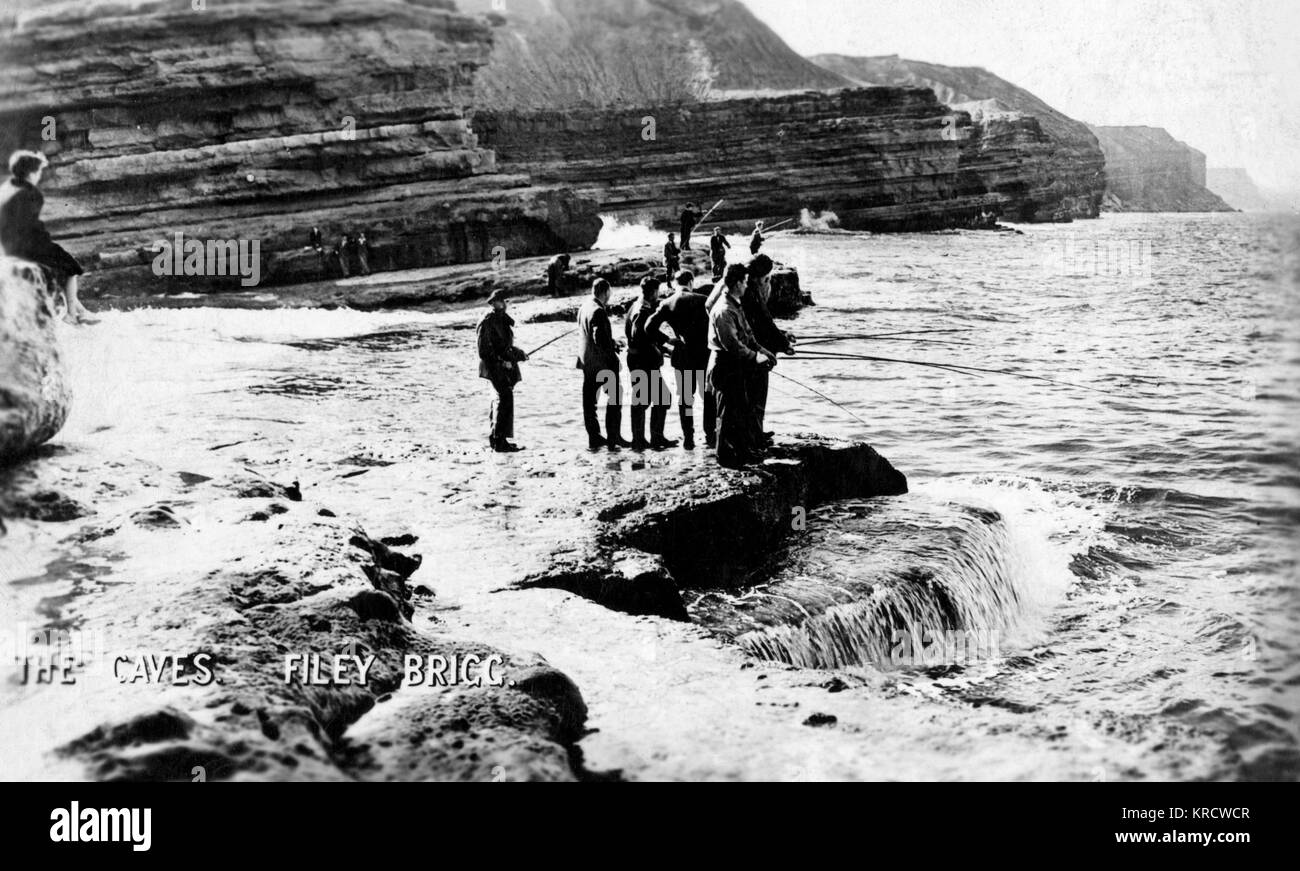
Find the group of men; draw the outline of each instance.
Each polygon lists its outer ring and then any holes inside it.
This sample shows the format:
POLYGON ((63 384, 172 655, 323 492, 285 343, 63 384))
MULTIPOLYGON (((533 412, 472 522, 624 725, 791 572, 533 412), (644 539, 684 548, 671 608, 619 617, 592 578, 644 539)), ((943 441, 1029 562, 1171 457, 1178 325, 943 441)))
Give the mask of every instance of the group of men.
MULTIPOLYGON (((682 243, 679 249, 674 233, 669 233, 663 250, 665 267, 670 280, 679 272, 681 260, 681 251, 690 249, 691 234, 697 225, 697 219, 693 204, 688 204, 681 217, 681 233, 682 243)), ((719 226, 715 227, 709 237, 711 269, 714 283, 721 279, 727 264, 726 252, 732 247, 719 226)), ((758 221, 750 237, 750 257, 757 256, 765 239, 763 232, 764 222, 758 221)))
POLYGON ((370 262, 371 246, 365 232, 343 234, 340 240, 330 248, 326 248, 322 232, 318 227, 312 227, 310 234, 311 246, 318 256, 321 271, 324 276, 333 275, 344 278, 354 275, 369 275, 371 271, 370 262))
MULTIPOLYGON (((628 390, 623 390, 623 365, 608 308, 611 288, 607 280, 597 279, 577 315, 579 340, 576 367, 582 371, 582 413, 590 450, 663 450, 680 444, 665 435, 666 420, 675 395, 662 371, 666 357, 672 368, 684 450, 695 450, 695 399, 702 400, 704 440, 722 466, 736 468, 761 460, 773 436, 763 428, 769 379, 779 353, 794 354, 794 336, 777 328, 767 307, 773 262, 755 248, 748 263, 727 265, 709 293, 696 291, 694 274, 688 270, 669 271, 673 292, 660 299, 661 279, 647 276, 640 283, 641 294, 626 314, 624 325, 628 390), (630 399, 631 439, 621 436, 624 399, 630 399), (603 432, 597 406, 602 392, 606 399, 603 432)), ((496 291, 488 298, 491 308, 477 328, 481 376, 491 382, 497 394, 489 440, 492 450, 507 452, 520 450, 513 442, 513 389, 520 379, 519 364, 529 357, 515 345, 506 292, 496 291)))

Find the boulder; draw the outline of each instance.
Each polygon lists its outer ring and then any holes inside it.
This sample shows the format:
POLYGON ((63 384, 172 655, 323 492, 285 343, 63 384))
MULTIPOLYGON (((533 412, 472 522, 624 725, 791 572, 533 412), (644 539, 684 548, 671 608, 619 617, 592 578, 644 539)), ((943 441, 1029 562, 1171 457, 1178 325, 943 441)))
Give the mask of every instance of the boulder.
POLYGON ((0 258, 0 464, 9 463, 54 437, 66 421, 71 401, 70 389, 64 370, 57 332, 54 300, 39 270, 32 264, 10 258, 0 258))

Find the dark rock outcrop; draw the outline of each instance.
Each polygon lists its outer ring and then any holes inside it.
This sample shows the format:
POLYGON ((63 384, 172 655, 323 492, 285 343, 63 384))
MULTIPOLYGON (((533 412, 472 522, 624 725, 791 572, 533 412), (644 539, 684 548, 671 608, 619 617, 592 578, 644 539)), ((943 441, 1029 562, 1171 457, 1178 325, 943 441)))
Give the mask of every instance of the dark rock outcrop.
POLYGON ((679 466, 650 490, 610 491, 595 518, 598 527, 590 540, 543 572, 524 579, 516 586, 561 588, 611 608, 633 614, 653 614, 679 620, 688 619, 680 589, 737 586, 762 567, 763 561, 798 525, 795 519, 815 505, 839 499, 906 494, 907 479, 868 445, 802 436, 778 442, 771 459, 753 470, 731 471, 711 467, 679 466))
POLYGON ((1174 138, 1163 128, 1143 126, 1092 126, 1106 157, 1107 182, 1105 208, 1110 211, 1155 212, 1183 212, 1232 211, 1232 207, 1206 188, 1206 157, 1203 153, 1174 138))
POLYGON ((992 189, 1012 194, 1011 207, 1004 207, 1003 218, 1019 221, 1043 221, 1097 217, 1104 189, 1103 158, 1096 138, 1086 124, 1064 115, 1030 92, 979 67, 953 67, 890 56, 865 57, 825 54, 810 59, 860 85, 930 88, 939 100, 957 110, 969 112, 977 126, 980 149, 966 164, 985 178, 992 189))
POLYGON ((52 438, 65 422, 71 403, 70 387, 66 381, 55 323, 54 300, 38 268, 29 263, 8 258, 0 258, 0 465, 10 462, 52 438))
POLYGON ((383 0, 303 0, 293 3, 213 3, 197 11, 188 0, 125 3, 104 1, 40 6, 13 19, 3 36, 5 51, 0 66, 0 149, 37 146, 51 156, 45 217, 51 229, 87 267, 87 289, 151 288, 155 292, 244 289, 239 275, 158 277, 152 268, 155 243, 173 238, 258 241, 261 284, 278 284, 320 277, 321 260, 310 246, 310 229, 318 226, 330 248, 346 233, 366 232, 374 268, 388 269, 488 260, 497 249, 519 256, 588 247, 601 227, 592 206, 559 187, 533 185, 527 177, 497 173, 493 153, 479 145, 465 118, 474 73, 491 51, 491 30, 483 20, 458 13, 450 2, 383 0))

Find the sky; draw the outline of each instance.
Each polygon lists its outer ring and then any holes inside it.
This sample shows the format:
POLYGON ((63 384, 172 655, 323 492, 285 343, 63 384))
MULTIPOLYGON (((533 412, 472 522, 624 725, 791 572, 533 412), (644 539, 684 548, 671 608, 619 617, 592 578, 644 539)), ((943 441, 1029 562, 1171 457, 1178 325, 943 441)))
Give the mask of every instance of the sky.
POLYGON ((1071 117, 1093 124, 1158 126, 1206 154, 1209 167, 1244 166, 1261 186, 1290 191, 1300 190, 1300 0, 903 0, 743 0, 749 8, 801 54, 890 55, 956 66, 980 66, 1028 90, 1071 117))

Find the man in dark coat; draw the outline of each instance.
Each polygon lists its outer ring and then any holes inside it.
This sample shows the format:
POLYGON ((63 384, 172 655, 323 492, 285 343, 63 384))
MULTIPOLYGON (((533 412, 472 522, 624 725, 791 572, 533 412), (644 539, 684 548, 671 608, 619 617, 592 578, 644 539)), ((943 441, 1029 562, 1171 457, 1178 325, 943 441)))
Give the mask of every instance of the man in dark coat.
POLYGON ((581 306, 578 313, 579 351, 576 367, 583 371, 582 405, 584 425, 589 438, 589 447, 592 451, 606 446, 611 452, 630 445, 621 438, 621 395, 619 379, 621 366, 606 306, 610 295, 610 285, 603 279, 598 279, 593 283, 592 294, 581 306), (605 391, 607 401, 605 413, 606 434, 602 437, 596 413, 597 398, 600 391, 605 391))
POLYGON ((681 244, 680 246, 683 251, 691 248, 690 241, 691 233, 699 221, 701 216, 693 203, 688 203, 686 207, 682 212, 680 216, 680 224, 681 244))
POLYGON ((95 323, 78 298, 78 277, 84 271, 74 257, 53 241, 40 218, 45 199, 37 187, 49 161, 41 153, 21 150, 13 153, 9 161, 10 178, 0 185, 0 251, 9 256, 30 261, 42 266, 51 276, 53 285, 62 289, 66 305, 65 319, 74 324, 95 323))
POLYGON ((710 238, 712 274, 715 283, 722 278, 727 263, 726 250, 731 247, 726 238, 722 233, 721 228, 715 228, 710 238))
MULTIPOLYGON (((760 254, 751 259, 748 265, 747 289, 742 302, 743 311, 758 344, 776 354, 794 354, 793 336, 777 327, 767 305, 770 290, 771 274, 774 264, 768 256, 760 254)), ((756 367, 750 370, 750 379, 748 385, 748 396, 753 412, 755 435, 760 445, 769 444, 774 434, 763 430, 765 411, 769 388, 770 370, 762 367, 756 367)))
POLYGON ((765 239, 763 233, 764 225, 764 221, 758 221, 751 235, 750 242, 750 248, 751 256, 757 255, 765 239))
POLYGON ((657 451, 676 446, 677 442, 666 438, 664 432, 667 413, 672 401, 671 391, 662 377, 662 371, 665 337, 647 329, 647 324, 656 312, 660 283, 658 279, 646 276, 640 283, 642 295, 632 306, 626 316, 627 361, 631 394, 632 446, 634 450, 643 450, 647 447, 657 451), (650 441, 645 439, 645 421, 647 407, 650 412, 650 441))
POLYGON ((706 307, 706 296, 693 290, 694 275, 685 269, 676 277, 677 291, 662 302, 646 324, 646 332, 653 336, 661 335, 661 326, 666 324, 676 337, 671 340, 671 362, 674 368, 679 400, 679 418, 683 437, 681 446, 688 451, 695 448, 694 403, 696 394, 700 394, 703 404, 703 425, 707 447, 714 448, 716 417, 715 398, 706 381, 706 371, 709 358, 708 339, 709 319, 706 307))
POLYGON ((514 434, 514 387, 521 379, 518 363, 528 360, 528 355, 514 345, 513 320, 507 313, 508 296, 504 290, 494 290, 487 300, 491 308, 477 327, 477 342, 480 361, 479 377, 489 380, 497 394, 497 401, 490 413, 491 427, 489 437, 489 446, 496 452, 514 452, 522 449, 510 441, 514 434))
POLYGON ((350 240, 349 236, 345 234, 333 248, 333 257, 337 269, 341 277, 345 278, 349 277, 349 269, 347 261, 348 250, 350 247, 350 240))
POLYGON ((724 279, 724 291, 709 314, 710 322, 708 342, 711 353, 707 374, 708 382, 716 397, 718 413, 717 434, 717 458, 720 466, 735 468, 757 461, 762 453, 762 447, 754 439, 752 410, 748 395, 748 385, 754 368, 769 369, 776 365, 775 357, 757 342, 744 315, 742 299, 746 292, 746 266, 734 264, 727 268, 724 279))
POLYGON ((664 247, 664 259, 667 275, 667 279, 670 283, 679 270, 680 266, 680 252, 674 240, 674 234, 669 232, 667 242, 664 247))

